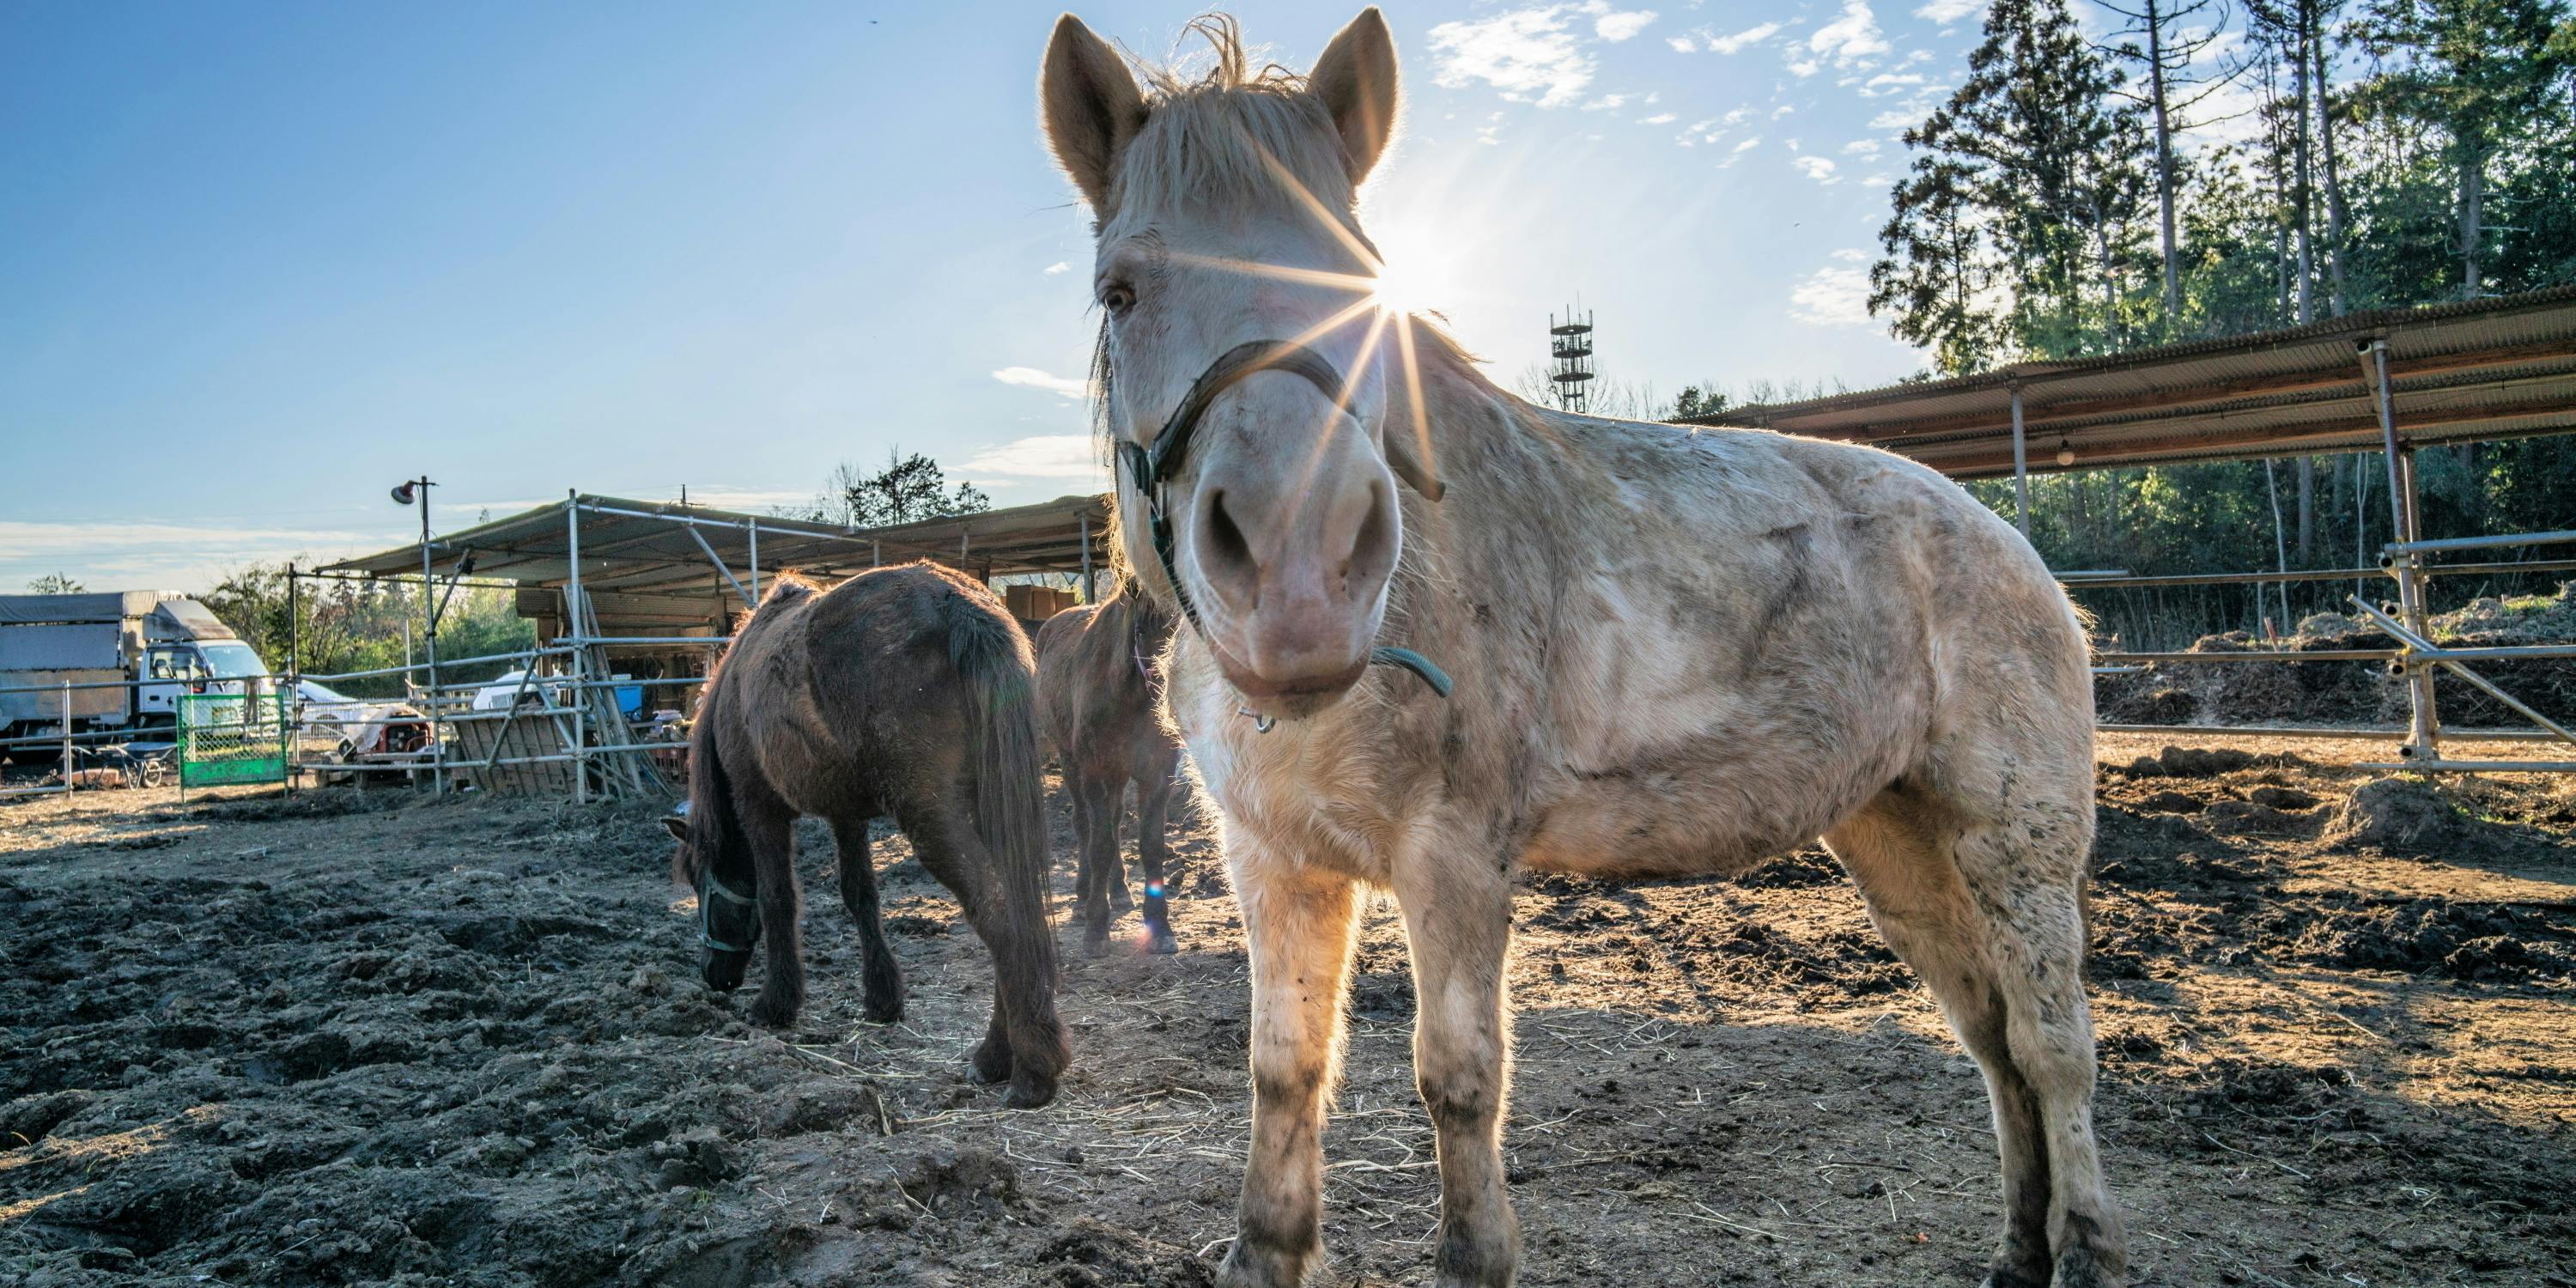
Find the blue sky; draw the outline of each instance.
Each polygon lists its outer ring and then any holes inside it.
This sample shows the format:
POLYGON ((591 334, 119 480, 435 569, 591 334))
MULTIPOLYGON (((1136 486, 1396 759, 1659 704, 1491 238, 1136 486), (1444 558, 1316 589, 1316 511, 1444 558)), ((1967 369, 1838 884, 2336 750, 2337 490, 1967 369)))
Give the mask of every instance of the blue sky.
MULTIPOLYGON (((580 490, 758 508, 810 495, 835 461, 925 450, 1008 505, 1097 486, 1075 390, 1091 333, 1085 219, 1038 141, 1032 82, 1053 9, 973 5, 61 4, 0 2, 0 534, 0 591, 57 568, 98 587, 200 587, 249 559, 338 556, 400 543, 413 520, 384 497, 397 478, 429 472, 443 529, 580 490)), ((1603 377, 1669 395, 1691 381, 1885 383, 1923 364, 1859 314, 1860 283, 1903 151, 1894 136, 1957 77, 1981 8, 1970 0, 1820 0, 1802 5, 1399 3, 1387 6, 1404 62, 1407 132, 1368 192, 1365 221, 1400 272, 1427 285, 1466 342, 1511 386, 1542 357, 1546 314, 1576 297, 1597 314, 1603 377)), ((1272 58, 1302 69, 1354 7, 1244 2, 1234 10, 1272 58)), ((1118 2, 1080 8, 1095 29, 1149 55, 1171 52, 1188 6, 1118 2)))

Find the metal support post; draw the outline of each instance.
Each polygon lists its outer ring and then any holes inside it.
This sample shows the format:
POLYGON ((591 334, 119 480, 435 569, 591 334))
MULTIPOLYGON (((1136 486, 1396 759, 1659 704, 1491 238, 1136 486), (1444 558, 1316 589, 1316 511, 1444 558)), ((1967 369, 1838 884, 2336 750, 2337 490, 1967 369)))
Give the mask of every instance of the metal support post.
POLYGON ((2026 541, 2030 536, 2030 500, 2023 404, 2021 387, 2016 383, 2010 388, 2013 460, 2017 506, 2017 525, 2026 541))
POLYGON ((758 520, 746 520, 750 584, 750 588, 755 604, 761 592, 758 520))
MULTIPOLYGON (((2402 446, 2396 429, 2385 339, 2373 339, 2367 346, 2367 372, 2372 382, 2389 478, 2394 544, 2410 543, 2417 538, 2418 502, 2411 450, 2402 446)), ((2409 658, 2406 673, 2410 703, 2409 737, 2400 750, 2401 759, 2439 760, 2439 726, 2431 663, 2409 658)), ((2422 554, 2411 550, 2394 555, 2387 566, 2398 587, 2399 616, 2409 630, 2421 635, 2427 631, 2422 554)))
MULTIPOLYGON (((577 496, 567 502, 569 576, 565 591, 565 602, 572 653, 574 682, 578 685, 587 683, 587 651, 584 643, 585 627, 581 567, 579 508, 577 496)), ((575 804, 587 804, 587 700, 573 703, 573 754, 575 804)), ((547 705, 555 705, 550 694, 547 705)), ((695 536, 695 527, 687 529, 695 536)))
POLYGON ((289 634, 285 673, 288 691, 280 705, 280 717, 287 722, 284 734, 289 746, 288 762, 285 774, 285 790, 292 795, 296 779, 295 761, 300 750, 301 711, 302 699, 300 679, 300 600, 297 565, 291 562, 287 566, 289 634))
POLYGON ((65 795, 70 795, 74 789, 76 769, 74 758, 73 713, 71 683, 66 679, 61 687, 61 730, 62 736, 61 753, 65 795))
POLYGON ((445 783, 444 758, 445 741, 440 727, 441 699, 437 633, 435 585, 429 514, 429 481, 425 476, 420 480, 419 495, 423 576, 422 587, 425 654, 428 678, 426 711, 431 723, 434 796, 443 796, 445 783))

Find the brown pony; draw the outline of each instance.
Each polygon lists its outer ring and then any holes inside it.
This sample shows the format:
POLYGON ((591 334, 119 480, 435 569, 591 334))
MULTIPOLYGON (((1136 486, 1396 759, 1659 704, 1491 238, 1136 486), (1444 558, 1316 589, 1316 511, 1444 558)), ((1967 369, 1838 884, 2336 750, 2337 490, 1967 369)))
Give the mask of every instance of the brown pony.
POLYGON ((1373 9, 1332 39, 1305 77, 1259 65, 1220 19, 1208 76, 1135 75, 1121 54, 1069 15, 1058 22, 1040 82, 1048 140, 1096 217, 1093 286, 1105 325, 1096 388, 1117 470, 1119 537, 1147 593, 1180 612, 1165 701, 1221 825, 1250 958, 1252 1119, 1237 1236, 1217 1281, 1226 1288, 1293 1288, 1319 1259, 1324 1169, 1321 1153, 1362 891, 1392 891, 1406 926, 1418 1002, 1414 1071, 1436 1132, 1441 1201, 1433 1270, 1438 1288, 1500 1288, 1513 1282, 1520 1248, 1500 1149, 1511 1045, 1506 981, 1516 869, 1624 877, 1735 873, 1820 834, 1853 878, 1879 930, 1926 982, 1985 1075, 2002 1169, 2002 1232, 1988 1276, 1994 1288, 2119 1288, 2127 1246, 2093 1133, 2094 1039, 2084 987, 2082 894, 2094 821, 2092 687, 2079 618, 2029 542, 1950 480, 1899 456, 1842 443, 1576 416, 1513 399, 1438 333, 1381 294, 1383 267, 1359 220, 1358 190, 1391 141, 1398 101, 1396 49, 1373 9))
POLYGON ((1162 715, 1160 661, 1173 629, 1172 617, 1125 578, 1101 604, 1072 609, 1045 621, 1037 636, 1040 720, 1045 734, 1062 759, 1068 789, 1073 797, 1081 849, 1076 886, 1087 949, 1096 953, 1105 947, 1110 916, 1130 905, 1117 827, 1129 782, 1136 786, 1139 858, 1146 883, 1143 917, 1148 951, 1164 955, 1179 951, 1169 925, 1165 886, 1166 815, 1177 780, 1181 746, 1162 715))
POLYGON ((902 1016, 901 975, 883 936, 867 831, 872 817, 891 813, 926 869, 948 888, 994 956, 997 982, 990 1026, 972 1061, 982 1081, 1012 1083, 1007 1105, 1033 1108, 1052 1099, 1069 1050, 1052 1002, 1058 972, 1042 891, 1048 855, 1031 696, 1033 667, 1025 636, 987 588, 949 570, 925 563, 870 571, 829 590, 783 575, 741 628, 707 685, 691 741, 691 809, 670 828, 679 839, 674 874, 700 894, 701 969, 709 986, 729 992, 741 984, 753 943, 767 933, 766 970, 751 1018, 773 1028, 791 1024, 805 999, 792 825, 800 815, 826 819, 836 836, 840 890, 863 941, 865 1004, 870 1019, 888 1023, 902 1016))

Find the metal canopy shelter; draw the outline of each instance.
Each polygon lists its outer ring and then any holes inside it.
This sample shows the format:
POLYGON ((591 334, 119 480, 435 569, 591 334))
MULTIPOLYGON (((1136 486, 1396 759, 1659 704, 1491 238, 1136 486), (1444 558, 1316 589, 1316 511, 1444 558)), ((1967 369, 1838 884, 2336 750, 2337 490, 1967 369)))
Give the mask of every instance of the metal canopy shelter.
MULTIPOLYGON (((1030 573, 1083 573, 1106 561, 1106 498, 1069 496, 1027 506, 871 529, 675 504, 576 493, 562 501, 433 538, 427 552, 442 581, 457 575, 516 584, 519 610, 551 638, 574 634, 563 619, 564 589, 577 587, 593 618, 582 635, 612 637, 724 636, 730 616, 758 598, 763 579, 785 569, 829 582, 881 564, 930 559, 985 577, 1030 573)), ((417 581, 423 562, 422 546, 414 544, 328 565, 317 575, 417 581)))
MULTIPOLYGON (((1689 424, 1759 428, 1872 445, 1916 459, 1954 478, 2015 477, 2020 527, 2029 533, 2029 472, 2376 451, 2385 453, 2393 538, 2380 560, 2398 595, 2384 608, 2353 597, 2351 606, 2401 643, 2399 649, 2366 651, 2406 677, 2411 718, 2399 751, 2404 767, 2419 769, 2576 769, 2576 762, 2444 761, 2433 683, 2437 670, 2465 681, 2530 719, 2544 735, 2576 744, 2576 736, 2476 674, 2466 663, 2512 657, 2576 657, 2576 647, 2561 644, 2505 649, 2446 649, 2427 638, 2426 580, 2463 567, 2436 564, 2431 554, 2576 542, 2576 531, 2431 541, 2421 540, 2413 456, 2419 447, 2576 432, 2576 285, 2519 295, 2349 315, 2299 328, 2157 347, 2080 360, 2020 363, 1985 373, 1771 405, 1751 405, 1682 419, 1689 424)), ((2096 661, 2316 661, 2329 654, 2250 650, 2231 654, 2104 655, 2096 661)), ((2124 574, 2064 573, 2071 586, 2231 581, 2245 576, 2134 578, 2124 574)), ((2566 566, 2559 561, 2523 565, 2535 571, 2566 566)))
POLYGON ((2021 460, 2031 472, 2381 450, 2385 445, 2377 401, 2376 355, 2384 353, 2397 440, 2402 447, 2576 432, 2576 285, 2521 295, 2349 315, 2299 328, 2169 345, 2080 360, 2018 363, 1991 372, 1778 404, 1745 406, 1687 418, 1682 423, 1751 427, 1868 444, 1910 456, 1959 479, 2009 476, 2021 460))

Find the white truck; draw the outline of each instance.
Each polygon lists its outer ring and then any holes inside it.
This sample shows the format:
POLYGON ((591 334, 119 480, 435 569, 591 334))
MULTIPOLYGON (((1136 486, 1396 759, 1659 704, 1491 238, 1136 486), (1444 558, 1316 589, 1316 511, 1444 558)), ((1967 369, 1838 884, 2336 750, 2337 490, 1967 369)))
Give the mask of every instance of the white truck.
POLYGON ((266 662, 202 604, 175 592, 123 592, 0 596, 0 739, 60 731, 64 682, 78 686, 136 682, 117 686, 70 689, 73 732, 130 730, 148 735, 175 725, 177 697, 184 693, 258 694, 273 691, 266 662))

